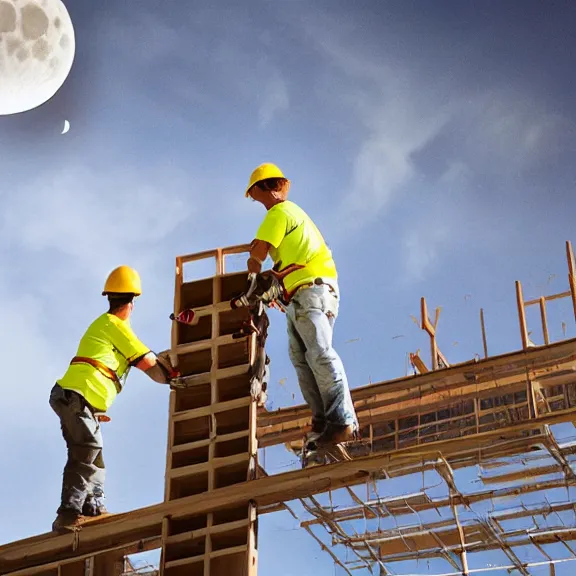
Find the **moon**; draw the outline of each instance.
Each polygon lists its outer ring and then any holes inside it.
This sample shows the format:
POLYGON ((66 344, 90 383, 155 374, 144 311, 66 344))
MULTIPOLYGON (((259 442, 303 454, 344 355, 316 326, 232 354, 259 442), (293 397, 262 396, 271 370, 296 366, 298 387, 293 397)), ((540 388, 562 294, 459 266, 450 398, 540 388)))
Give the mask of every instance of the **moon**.
POLYGON ((64 83, 71 69, 75 53, 75 37, 73 25, 67 10, 61 0, 0 0, 0 115, 8 115, 24 112, 42 105, 55 95, 64 83))
POLYGON ((62 134, 66 134, 69 130, 70 128, 70 124, 68 120, 65 120, 64 123, 63 129, 61 133, 62 134))

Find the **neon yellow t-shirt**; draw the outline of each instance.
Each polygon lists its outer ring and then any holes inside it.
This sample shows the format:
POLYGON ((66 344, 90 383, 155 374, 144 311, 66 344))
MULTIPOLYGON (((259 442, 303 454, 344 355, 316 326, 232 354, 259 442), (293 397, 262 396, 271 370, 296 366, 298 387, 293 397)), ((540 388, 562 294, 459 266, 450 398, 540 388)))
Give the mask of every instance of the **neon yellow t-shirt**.
POLYGON ((289 274, 284 280, 285 289, 290 292, 302 284, 310 282, 319 277, 325 279, 337 279, 336 267, 331 252, 318 229, 310 218, 299 206, 289 201, 284 201, 274 206, 268 211, 257 232, 255 238, 267 242, 271 245, 270 255, 280 271, 293 264, 300 264, 306 267, 289 274))
MULTIPOLYGON (((119 379, 126 373, 131 363, 146 354, 150 351, 136 336, 132 330, 128 320, 123 320, 112 314, 105 313, 96 319, 87 329, 80 342, 76 356, 98 360, 116 373, 119 379)), ((90 364, 79 363, 70 365, 64 376, 56 382, 63 388, 73 390, 82 395, 88 403, 98 410, 105 411, 110 407, 116 397, 117 393, 115 382, 90 364)))

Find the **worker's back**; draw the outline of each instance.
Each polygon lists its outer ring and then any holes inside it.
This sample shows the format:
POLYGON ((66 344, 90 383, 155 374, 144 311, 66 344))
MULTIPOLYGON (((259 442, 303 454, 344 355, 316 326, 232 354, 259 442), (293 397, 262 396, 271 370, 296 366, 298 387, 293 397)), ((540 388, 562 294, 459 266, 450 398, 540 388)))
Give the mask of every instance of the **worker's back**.
POLYGON ((115 379, 107 372, 106 368, 114 374, 118 380, 125 376, 131 362, 149 351, 138 339, 132 330, 128 320, 123 320, 114 314, 104 313, 93 321, 84 334, 80 341, 75 359, 80 359, 70 365, 64 375, 58 382, 62 388, 76 391, 83 396, 90 405, 99 410, 106 411, 115 399, 118 391, 115 379), (82 362, 81 359, 86 359, 93 360, 96 366, 87 362, 82 362))
POLYGON ((291 291, 299 285, 312 281, 317 277, 337 279, 337 272, 331 251, 326 244, 320 231, 305 211, 293 202, 287 200, 277 204, 269 209, 259 231, 265 229, 267 238, 277 238, 277 242, 273 242, 270 251, 270 255, 276 264, 278 269, 281 270, 292 264, 302 265, 304 268, 291 273, 284 280, 284 284, 287 291, 291 291))

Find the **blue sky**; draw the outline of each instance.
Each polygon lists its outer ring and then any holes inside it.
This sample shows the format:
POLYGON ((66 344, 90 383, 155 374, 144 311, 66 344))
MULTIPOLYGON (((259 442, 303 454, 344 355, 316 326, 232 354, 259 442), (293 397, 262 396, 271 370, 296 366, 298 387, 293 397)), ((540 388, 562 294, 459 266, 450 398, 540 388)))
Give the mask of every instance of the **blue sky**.
MULTIPOLYGON (((311 214, 334 251, 343 299, 334 341, 345 362, 352 387, 405 375, 407 353, 420 348, 427 363, 427 341, 409 317, 419 315, 419 298, 426 295, 430 309, 442 305, 438 344, 451 362, 465 361, 482 352, 478 312, 484 306, 491 355, 520 348, 513 280, 521 279, 527 298, 567 289, 564 240, 574 239, 575 197, 576 96, 573 74, 575 8, 568 4, 531 1, 403 1, 351 3, 339 0, 307 2, 238 2, 75 0, 67 3, 76 30, 77 52, 71 75, 55 97, 36 110, 0 119, 0 201, 0 306, 4 393, 0 409, 0 455, 4 471, 0 505, 6 520, 0 523, 1 543, 49 530, 58 501, 64 451, 57 420, 47 403, 50 386, 64 371, 87 324, 106 307, 100 293, 107 271, 124 262, 140 269, 145 291, 136 308, 132 326, 146 343, 158 352, 169 345, 175 255, 251 241, 264 209, 244 198, 243 191, 252 168, 264 161, 276 162, 292 181, 291 198, 311 214), (72 124, 69 134, 60 135, 65 118, 72 124)), ((163 497, 168 391, 138 374, 132 374, 105 430, 109 509, 121 511, 159 501, 163 497)), ((333 574, 331 560, 284 516, 264 519, 261 541, 261 572, 290 576, 313 564, 315 573, 333 574)), ((274 313, 269 348, 273 371, 271 402, 274 408, 302 402, 287 355, 283 319, 274 313)), ((558 303, 549 309, 552 337, 576 335, 568 304, 558 303)), ((534 314, 530 316, 534 342, 541 341, 534 314)), ((287 454, 277 455, 277 466, 294 464, 287 454)))

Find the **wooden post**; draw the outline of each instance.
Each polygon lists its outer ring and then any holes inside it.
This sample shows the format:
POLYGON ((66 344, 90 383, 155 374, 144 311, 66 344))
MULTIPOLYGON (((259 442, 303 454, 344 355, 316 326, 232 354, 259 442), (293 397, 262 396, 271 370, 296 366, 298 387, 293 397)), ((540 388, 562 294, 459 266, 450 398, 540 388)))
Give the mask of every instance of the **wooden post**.
POLYGON ((482 335, 482 339, 484 352, 484 357, 488 359, 488 354, 487 341, 486 334, 484 316, 484 312, 482 307, 480 310, 480 319, 482 335))
POLYGON ((550 343, 547 322, 546 305, 546 301, 544 297, 540 297, 540 310, 544 342, 547 346, 550 343))
POLYGON ((518 312, 520 329, 521 334, 522 346, 524 350, 528 348, 528 336, 524 303, 522 288, 520 281, 516 281, 516 292, 518 312))
MULTIPOLYGON (((431 360, 432 371, 438 369, 438 358, 436 336, 436 326, 432 325, 428 317, 427 304, 425 298, 421 297, 421 328, 425 330, 430 336, 431 360)), ((438 320, 438 312, 434 323, 436 324, 438 320)))
POLYGON ((571 242, 567 240, 566 247, 569 272, 568 278, 570 290, 574 313, 575 321, 576 319, 576 266, 574 254, 571 242))

